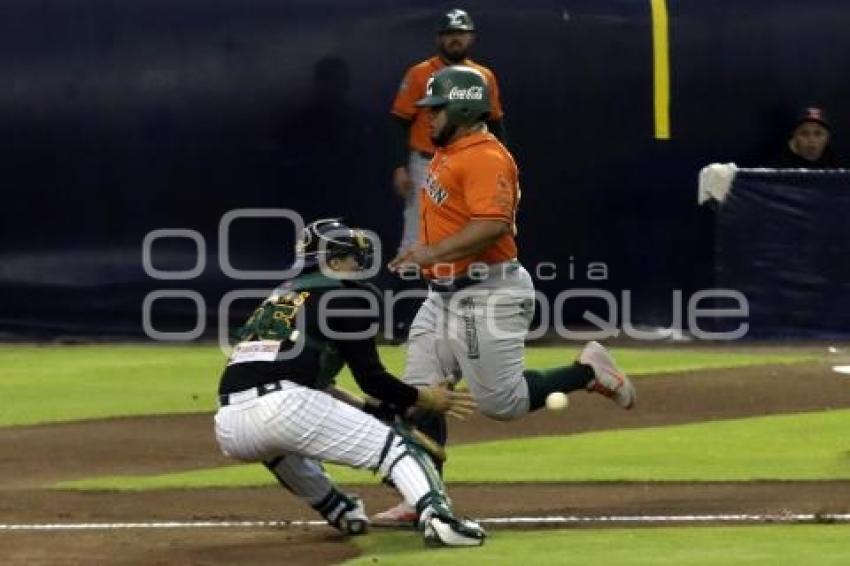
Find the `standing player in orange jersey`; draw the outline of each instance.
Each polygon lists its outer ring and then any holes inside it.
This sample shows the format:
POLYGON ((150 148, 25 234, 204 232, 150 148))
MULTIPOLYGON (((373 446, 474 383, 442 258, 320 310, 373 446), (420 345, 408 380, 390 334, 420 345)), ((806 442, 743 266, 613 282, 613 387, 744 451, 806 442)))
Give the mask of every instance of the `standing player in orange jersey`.
MULTIPOLYGON (((419 241, 404 250, 388 265, 392 271, 410 265, 420 268, 429 282, 429 292, 411 327, 404 379, 409 385, 433 385, 449 375, 456 379, 464 378, 481 412, 494 420, 512 420, 543 407, 549 394, 584 389, 605 395, 625 409, 633 407, 636 397, 634 387, 604 348, 596 342, 588 342, 574 363, 541 371, 524 367, 524 345, 534 311, 534 287, 530 276, 517 258, 515 217, 520 196, 517 167, 509 151, 487 130, 486 118, 491 108, 485 75, 470 66, 453 66, 442 69, 428 82, 427 95, 415 104, 429 110, 432 142, 437 146, 421 198, 419 241)), ((404 503, 375 516, 372 524, 381 525, 412 524, 417 515, 410 506, 404 503)), ((419 428, 444 445, 447 435, 445 418, 433 416, 418 420, 419 428)))
POLYGON ((469 14, 463 10, 453 9, 442 16, 437 26, 436 45, 437 55, 416 64, 408 69, 402 81, 392 107, 391 136, 393 183, 398 195, 405 199, 404 226, 401 247, 408 247, 416 241, 418 234, 419 194, 424 183, 428 165, 435 150, 429 134, 430 128, 427 110, 415 105, 416 101, 425 96, 427 81, 437 72, 448 65, 463 64, 478 69, 486 79, 490 102, 488 128, 500 139, 504 140, 503 116, 498 85, 491 70, 470 60, 468 55, 475 39, 475 26, 469 14))

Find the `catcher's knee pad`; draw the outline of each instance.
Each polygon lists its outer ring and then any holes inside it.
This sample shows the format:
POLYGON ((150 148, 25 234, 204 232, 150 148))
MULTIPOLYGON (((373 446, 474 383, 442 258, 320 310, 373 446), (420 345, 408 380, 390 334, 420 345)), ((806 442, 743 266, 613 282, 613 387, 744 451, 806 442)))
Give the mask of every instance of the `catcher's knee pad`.
POLYGON ((327 496, 313 506, 327 521, 332 526, 349 535, 359 535, 364 534, 368 531, 369 521, 363 502, 357 497, 347 495, 334 488, 327 496))

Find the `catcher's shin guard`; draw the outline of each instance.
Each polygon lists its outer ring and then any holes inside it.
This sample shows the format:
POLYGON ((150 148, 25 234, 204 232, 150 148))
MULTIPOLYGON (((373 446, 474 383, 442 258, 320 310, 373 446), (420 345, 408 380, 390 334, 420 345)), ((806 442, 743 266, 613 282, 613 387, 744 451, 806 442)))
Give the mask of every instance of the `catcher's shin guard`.
POLYGON ((393 425, 381 454, 377 469, 381 472, 385 479, 403 491, 394 473, 399 464, 409 458, 403 476, 421 476, 427 483, 428 490, 419 489, 412 501, 417 501, 428 491, 444 492, 442 480, 434 465, 434 461, 444 459, 445 453, 440 446, 426 436, 411 430, 401 423, 393 425))
POLYGON ((368 532, 369 520, 363 503, 358 497, 347 495, 334 488, 324 499, 313 506, 330 524, 342 532, 349 535, 360 535, 368 532))
POLYGON ((385 444, 378 461, 377 469, 386 480, 391 482, 401 493, 406 501, 412 506, 429 493, 435 493, 444 494, 444 487, 441 479, 434 466, 431 456, 413 437, 409 436, 409 431, 404 427, 396 425, 388 434, 385 444))

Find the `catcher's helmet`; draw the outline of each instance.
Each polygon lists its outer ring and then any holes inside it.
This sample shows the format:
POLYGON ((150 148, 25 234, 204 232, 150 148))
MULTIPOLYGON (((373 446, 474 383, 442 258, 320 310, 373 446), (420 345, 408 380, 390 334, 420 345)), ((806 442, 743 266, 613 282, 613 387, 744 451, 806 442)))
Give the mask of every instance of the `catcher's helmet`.
POLYGON ((333 218, 317 220, 305 226, 300 240, 296 245, 296 257, 302 261, 305 269, 315 268, 319 265, 322 259, 342 258, 348 256, 354 256, 359 266, 365 270, 371 265, 374 247, 370 237, 362 230, 351 228, 341 223, 339 219, 333 218))
POLYGON ((456 32, 456 31, 471 32, 475 32, 475 27, 472 19, 466 11, 458 9, 453 9, 441 16, 437 26, 437 34, 456 32))
POLYGON ((446 108, 448 124, 453 127, 464 125, 469 125, 486 118, 490 111, 490 101, 486 80, 482 73, 471 67, 458 65, 443 68, 430 78, 427 85, 426 96, 416 102, 417 107, 446 108))

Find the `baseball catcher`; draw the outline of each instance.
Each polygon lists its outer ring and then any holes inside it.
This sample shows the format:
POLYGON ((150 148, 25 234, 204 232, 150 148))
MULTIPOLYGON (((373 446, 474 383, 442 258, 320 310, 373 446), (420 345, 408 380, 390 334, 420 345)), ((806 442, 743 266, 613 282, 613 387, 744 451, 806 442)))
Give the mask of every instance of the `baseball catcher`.
POLYGON ((302 274, 275 289, 238 331, 237 342, 220 379, 219 392, 220 407, 215 417, 215 435, 223 454, 238 460, 263 463, 280 484, 313 507, 331 525, 352 536, 366 532, 370 523, 362 501, 337 489, 320 464, 326 461, 372 470, 392 482, 417 514, 417 525, 427 544, 454 546, 482 545, 486 534, 478 524, 456 517, 421 436, 400 425, 388 426, 373 415, 391 416, 413 408, 431 414, 464 416, 475 407, 468 395, 439 386, 412 387, 391 376, 382 364, 368 328, 375 322, 369 312, 369 287, 354 280, 357 273, 371 262, 372 244, 366 234, 331 219, 313 221, 305 229, 296 251, 305 268, 302 274), (363 391, 378 401, 365 402, 334 388, 333 379, 346 363, 363 391))

